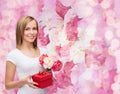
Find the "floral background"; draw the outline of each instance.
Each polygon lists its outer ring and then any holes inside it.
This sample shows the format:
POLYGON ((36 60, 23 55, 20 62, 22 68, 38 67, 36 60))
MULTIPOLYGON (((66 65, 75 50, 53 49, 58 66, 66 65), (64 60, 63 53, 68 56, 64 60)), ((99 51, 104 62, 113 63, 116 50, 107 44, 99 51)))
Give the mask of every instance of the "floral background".
POLYGON ((119 94, 120 90, 120 32, 120 0, 0 0, 0 44, 1 42, 0 51, 0 94, 16 94, 16 90, 6 91, 4 86, 5 70, 5 64, 6 56, 10 50, 15 48, 15 29, 17 20, 24 15, 30 15, 37 19, 39 23, 40 29, 38 38, 39 46, 45 47, 51 55, 55 56, 61 60, 63 64, 62 70, 58 72, 54 72, 54 76, 55 80, 54 85, 48 88, 48 94, 119 94))

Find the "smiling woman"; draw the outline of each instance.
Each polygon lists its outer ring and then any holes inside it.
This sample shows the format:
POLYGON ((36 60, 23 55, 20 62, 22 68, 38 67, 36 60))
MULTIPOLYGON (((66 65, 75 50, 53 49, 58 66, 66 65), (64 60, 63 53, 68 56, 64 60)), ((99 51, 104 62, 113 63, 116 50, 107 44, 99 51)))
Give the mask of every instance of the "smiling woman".
POLYGON ((26 16, 24 17, 23 17, 18 21, 16 29, 16 49, 13 50, 8 54, 6 64, 6 70, 5 83, 6 89, 10 89, 19 88, 17 94, 46 94, 46 93, 45 89, 38 89, 38 87, 34 86, 38 84, 34 82, 33 82, 31 78, 31 74, 32 75, 39 72, 40 71, 44 71, 44 69, 43 68, 39 66, 38 58, 42 53, 41 49, 38 48, 37 45, 38 26, 38 24, 36 20, 32 17, 30 16, 26 16), (17 74, 19 79, 18 81, 14 81, 14 76, 16 72, 17 74))

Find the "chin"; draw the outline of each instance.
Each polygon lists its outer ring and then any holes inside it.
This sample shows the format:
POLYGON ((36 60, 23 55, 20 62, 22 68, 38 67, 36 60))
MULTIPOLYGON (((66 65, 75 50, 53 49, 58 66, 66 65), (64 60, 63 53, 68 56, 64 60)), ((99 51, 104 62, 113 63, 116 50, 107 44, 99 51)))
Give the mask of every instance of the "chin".
POLYGON ((36 40, 34 39, 30 40, 27 40, 30 42, 34 42, 36 40))

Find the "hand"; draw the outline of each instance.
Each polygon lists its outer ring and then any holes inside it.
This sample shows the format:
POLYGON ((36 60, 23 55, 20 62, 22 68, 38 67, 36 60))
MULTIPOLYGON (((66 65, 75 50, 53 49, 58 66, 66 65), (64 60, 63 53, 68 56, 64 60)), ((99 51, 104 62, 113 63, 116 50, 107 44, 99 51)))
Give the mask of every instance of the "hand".
POLYGON ((27 85, 32 88, 37 89, 38 89, 38 87, 34 85, 38 85, 39 84, 33 81, 31 76, 29 76, 24 79, 27 85))

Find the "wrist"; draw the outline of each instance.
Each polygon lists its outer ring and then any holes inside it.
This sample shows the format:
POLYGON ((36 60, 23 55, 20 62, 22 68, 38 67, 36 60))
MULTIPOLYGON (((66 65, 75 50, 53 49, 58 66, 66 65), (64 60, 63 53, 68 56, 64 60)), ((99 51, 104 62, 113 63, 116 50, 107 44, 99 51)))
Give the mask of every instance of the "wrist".
POLYGON ((21 80, 22 84, 24 85, 28 83, 28 78, 25 78, 21 80))

